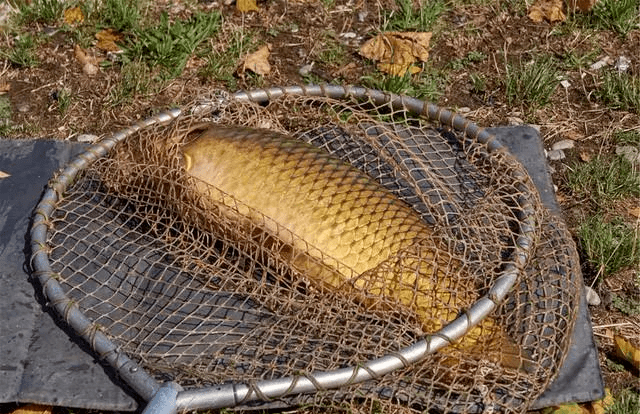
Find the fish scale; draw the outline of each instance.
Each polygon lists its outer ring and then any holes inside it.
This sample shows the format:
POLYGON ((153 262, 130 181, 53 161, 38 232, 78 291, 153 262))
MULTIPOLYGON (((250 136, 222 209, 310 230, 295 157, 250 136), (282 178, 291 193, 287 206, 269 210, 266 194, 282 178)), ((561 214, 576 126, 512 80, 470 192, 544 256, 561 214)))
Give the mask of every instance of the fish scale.
POLYGON ((395 252, 414 243, 417 235, 430 231, 411 208, 381 186, 351 166, 308 144, 270 131, 217 127, 206 130, 193 142, 184 146, 182 150, 184 156, 189 158, 187 170, 189 174, 230 195, 246 206, 268 217, 331 258, 338 260, 352 270, 352 274, 342 274, 346 279, 377 266, 395 252))

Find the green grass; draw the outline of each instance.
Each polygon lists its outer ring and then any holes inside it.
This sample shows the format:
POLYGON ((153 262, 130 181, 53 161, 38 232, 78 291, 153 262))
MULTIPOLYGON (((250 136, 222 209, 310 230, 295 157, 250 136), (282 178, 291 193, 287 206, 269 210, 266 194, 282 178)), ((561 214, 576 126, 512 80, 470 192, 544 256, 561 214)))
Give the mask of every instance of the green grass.
POLYGON ((590 14, 590 22, 598 29, 612 30, 625 37, 632 29, 637 29, 640 22, 639 10, 640 6, 640 0, 598 0, 590 14))
POLYGON ((7 52, 3 51, 0 51, 0 57, 6 58, 13 64, 20 67, 32 67, 37 66, 39 62, 35 52, 36 46, 36 42, 32 36, 28 34, 21 34, 15 39, 14 44, 11 50, 7 52))
POLYGON ((640 394, 629 389, 621 392, 616 395, 614 400, 614 404, 606 410, 606 414, 636 414, 640 412, 640 394))
POLYGON ((640 78, 624 73, 620 73, 609 71, 604 73, 600 87, 596 90, 596 94, 610 109, 618 109, 630 111, 634 111, 640 114, 640 78))
POLYGON ((371 76, 363 76, 361 80, 365 86, 398 94, 403 94, 412 96, 421 99, 425 99, 432 102, 436 102, 444 93, 446 87, 447 81, 445 73, 432 68, 426 67, 423 71, 416 75, 412 75, 408 73, 403 76, 398 76, 386 75, 379 72, 371 76))
POLYGON ((347 54, 343 45, 336 38, 335 33, 327 31, 323 34, 321 44, 320 50, 317 54, 317 59, 322 63, 332 65, 342 65, 345 61, 347 54))
POLYGON ((61 115, 64 115, 67 111, 71 103, 72 98, 71 93, 68 89, 64 88, 57 92, 57 103, 58 109, 61 115))
POLYGON ((631 316, 640 315, 640 301, 629 298, 624 298, 619 296, 614 294, 611 295, 612 305, 613 306, 627 316, 631 316))
POLYGON ((595 215, 586 219, 579 228, 578 233, 583 251, 588 261, 600 277, 606 276, 628 267, 640 264, 640 239, 637 231, 625 223, 620 218, 616 218, 609 222, 605 221, 601 215, 595 215))
POLYGON ((248 32, 243 29, 237 29, 232 32, 227 46, 224 51, 211 53, 208 54, 206 63, 199 73, 201 77, 215 80, 225 82, 230 89, 235 89, 237 84, 237 80, 234 75, 240 58, 248 53, 255 51, 258 44, 252 32, 248 32))
POLYGON ((485 92, 486 88, 486 78, 481 74, 476 73, 472 73, 469 75, 469 79, 471 84, 472 91, 476 93, 481 93, 485 92))
POLYGON ((52 24, 62 17, 64 10, 68 7, 70 2, 55 0, 33 0, 29 2, 23 1, 17 3, 18 7, 17 23, 21 25, 27 25, 33 23, 39 23, 52 24))
POLYGON ((123 64, 121 70, 119 82, 109 91, 109 101, 112 106, 117 106, 130 103, 134 97, 142 94, 146 94, 151 88, 154 83, 152 78, 152 74, 149 68, 144 62, 138 60, 123 64))
POLYGON ((628 131, 616 131, 613 136, 614 142, 620 145, 626 145, 635 146, 640 148, 640 130, 630 130, 628 131))
POLYGON ((506 74, 504 82, 507 101, 510 106, 524 106, 530 109, 534 109, 542 107, 548 104, 559 82, 559 74, 554 60, 548 57, 542 57, 526 64, 508 64, 506 70, 506 74))
POLYGON ((567 176, 569 186, 578 199, 587 199, 593 202, 598 209, 606 208, 614 201, 629 197, 640 196, 640 174, 634 168, 631 162, 623 157, 598 157, 586 163, 575 164, 569 171, 567 176))
POLYGON ((12 112, 11 104, 8 96, 0 96, 0 137, 8 135, 12 129, 10 120, 12 112))
POLYGON ((325 9, 332 9, 335 5, 335 0, 322 0, 322 4, 324 5, 325 9))
POLYGON ((585 68, 592 64, 600 54, 601 50, 597 47, 596 47, 585 52, 578 52, 574 50, 570 50, 565 52, 562 56, 561 67, 565 70, 572 70, 577 71, 585 68))
POLYGON ((161 77, 165 79, 173 79, 181 74, 189 58, 203 41, 213 36, 219 29, 221 22, 221 15, 216 11, 208 13, 197 13, 187 20, 177 20, 171 23, 166 13, 162 14, 158 25, 134 30, 133 36, 126 41, 125 52, 125 59, 132 61, 144 61, 152 68, 158 66, 162 68, 161 77))
POLYGON ((392 11, 385 16, 382 27, 382 31, 394 30, 401 31, 432 31, 436 28, 436 24, 442 14, 449 10, 450 4, 444 0, 421 0, 419 7, 414 7, 413 0, 396 0, 397 10, 392 11))
POLYGON ((141 9, 144 5, 144 1, 132 0, 104 0, 100 12, 101 25, 123 32, 128 32, 139 28, 141 19, 142 18, 141 9))
POLYGON ((484 61, 487 57, 483 52, 479 51, 470 51, 466 56, 462 58, 456 59, 450 62, 449 65, 453 70, 461 70, 476 63, 484 61))

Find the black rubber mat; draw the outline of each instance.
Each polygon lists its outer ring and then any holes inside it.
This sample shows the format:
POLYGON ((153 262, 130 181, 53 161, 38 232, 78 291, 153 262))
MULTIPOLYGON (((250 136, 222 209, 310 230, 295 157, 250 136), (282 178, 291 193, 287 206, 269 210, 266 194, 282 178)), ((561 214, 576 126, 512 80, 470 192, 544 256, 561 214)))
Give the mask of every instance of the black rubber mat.
MULTIPOLYGON (((53 173, 87 146, 81 143, 41 140, 0 140, 0 170, 10 175, 0 180, 0 288, 3 293, 0 303, 0 402, 31 402, 69 407, 117 411, 132 411, 137 409, 138 401, 114 375, 110 369, 101 364, 86 345, 57 320, 45 305, 37 285, 32 282, 28 273, 28 235, 29 219, 46 183, 53 173)), ((570 401, 588 401, 601 398, 604 393, 587 307, 583 298, 570 352, 558 377, 533 406, 538 408, 570 401)), ((520 160, 531 174, 547 207, 559 213, 551 179, 539 135, 535 129, 528 127, 498 127, 491 130, 520 160)))

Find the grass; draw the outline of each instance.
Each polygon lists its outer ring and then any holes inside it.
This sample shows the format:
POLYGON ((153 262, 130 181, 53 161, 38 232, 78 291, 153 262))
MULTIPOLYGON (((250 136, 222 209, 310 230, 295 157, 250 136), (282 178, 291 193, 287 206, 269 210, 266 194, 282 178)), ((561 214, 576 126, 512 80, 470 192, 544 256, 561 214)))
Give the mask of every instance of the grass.
POLYGON ((542 57, 526 64, 508 64, 506 70, 506 74, 504 82, 507 101, 510 106, 523 106, 533 110, 544 106, 550 103, 551 98, 559 82, 559 73, 556 67, 556 62, 552 59, 548 57, 542 57))
POLYGON ((112 106, 117 106, 130 103, 134 97, 142 94, 146 94, 151 88, 154 83, 152 78, 152 74, 149 68, 144 62, 138 60, 123 64, 120 74, 120 78, 115 87, 110 90, 109 95, 109 101, 112 106))
POLYGON ((634 168, 631 162, 623 157, 598 157, 588 162, 574 165, 568 174, 568 184, 575 195, 580 199, 587 199, 593 202, 598 209, 606 208, 614 201, 629 197, 640 196, 640 174, 634 168))
POLYGON ((479 51, 470 51, 465 57, 453 60, 449 64, 453 70, 461 70, 476 63, 484 61, 487 57, 483 52, 479 51))
POLYGON ((8 135, 11 130, 11 120, 10 122, 12 111, 11 104, 8 96, 0 96, 0 137, 8 135))
POLYGON ((132 31, 136 29, 140 26, 141 16, 141 9, 144 5, 144 1, 132 0, 104 0, 100 13, 101 20, 103 25, 111 28, 117 31, 124 32, 132 31))
POLYGON ((630 31, 637 28, 640 21, 640 17, 638 10, 640 7, 640 0, 599 0, 595 5, 590 16, 590 22, 598 29, 612 30, 623 36, 627 36, 630 31))
POLYGON ((632 111, 640 114, 640 78, 624 73, 620 73, 609 71, 604 73, 600 87, 596 90, 596 94, 609 108, 632 111))
POLYGON ((322 63, 332 65, 342 65, 345 61, 347 54, 343 45, 336 38, 335 33, 331 32, 325 32, 322 36, 321 48, 317 55, 317 59, 322 63))
POLYGON ((476 93, 481 93, 485 92, 486 88, 486 78, 481 74, 475 73, 473 73, 469 75, 469 79, 471 84, 472 91, 476 93))
POLYGON ((64 88, 55 93, 55 98, 57 102, 58 110, 63 116, 67 111, 71 103, 71 94, 69 90, 64 88))
POLYGON ((593 207, 595 214, 588 217, 578 228, 578 234, 583 253, 599 278, 615 273, 624 268, 640 265, 640 236, 638 230, 627 223, 619 216, 605 221, 604 215, 613 209, 616 201, 628 198, 640 196, 640 175, 630 161, 620 156, 614 157, 598 157, 586 163, 575 164, 569 171, 567 177, 569 186, 578 200, 589 200, 585 208, 593 207))
POLYGON ((158 25, 135 30, 133 35, 128 41, 125 47, 125 58, 131 61, 144 61, 152 68, 158 66, 162 68, 161 78, 166 79, 171 79, 180 75, 184 69, 188 59, 202 42, 216 33, 221 25, 221 17, 218 12, 202 13, 196 13, 189 19, 170 22, 167 14, 163 12, 158 25))
POLYGON ((426 67, 423 71, 418 74, 414 75, 408 73, 403 76, 399 76, 385 75, 379 72, 371 76, 365 76, 360 79, 366 86, 398 94, 403 94, 430 101, 435 102, 443 95, 447 81, 445 73, 429 67, 426 67))
POLYGON ((396 0, 397 10, 392 11, 386 15, 382 27, 382 31, 394 30, 401 31, 433 31, 439 21, 440 16, 448 10, 450 6, 448 1, 442 0, 421 0, 418 7, 414 7, 413 0, 396 0))
POLYGON ((637 414, 640 410, 640 394, 629 389, 619 392, 615 397, 615 401, 613 405, 606 410, 606 414, 637 414))
POLYGON ((631 298, 623 298, 613 293, 611 296, 612 306, 620 311, 627 316, 631 316, 640 315, 640 301, 634 300, 631 298))
POLYGON ((223 51, 209 53, 206 59, 206 63, 199 73, 202 78, 209 78, 218 81, 225 82, 230 89, 236 89, 237 81, 234 75, 239 59, 246 54, 255 50, 258 44, 254 37, 253 33, 240 28, 233 30, 227 40, 227 44, 223 51))
POLYGON ((585 68, 592 64, 601 52, 600 48, 596 47, 594 48, 582 53, 572 50, 567 51, 561 56, 562 61, 561 65, 562 69, 566 70, 570 70, 577 71, 585 68))
POLYGON ((53 0, 33 0, 31 1, 22 1, 17 3, 18 9, 17 23, 21 25, 27 25, 33 23, 39 23, 52 24, 62 17, 64 9, 68 6, 65 1, 53 0))
POLYGON ((620 218, 616 218, 609 222, 605 221, 601 215, 590 216, 580 227, 578 233, 583 250, 589 262, 596 270, 600 277, 608 276, 624 268, 640 264, 640 237, 637 230, 626 224, 620 218))
POLYGON ((626 145, 635 146, 640 148, 640 130, 630 130, 628 131, 616 131, 613 136, 614 142, 620 145, 626 145))
POLYGON ((0 57, 6 58, 14 65, 21 67, 32 67, 37 66, 39 62, 36 56, 35 50, 36 48, 36 42, 31 34, 21 34, 16 38, 12 49, 8 53, 0 50, 0 57))

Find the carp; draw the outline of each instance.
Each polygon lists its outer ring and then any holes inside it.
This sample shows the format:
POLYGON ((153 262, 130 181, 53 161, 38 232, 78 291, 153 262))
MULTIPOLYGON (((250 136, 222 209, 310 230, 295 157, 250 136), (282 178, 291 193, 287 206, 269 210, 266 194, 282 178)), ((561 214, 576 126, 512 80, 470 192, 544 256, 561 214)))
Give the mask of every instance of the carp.
MULTIPOLYGON (((323 150, 284 134, 268 130, 209 124, 193 126, 188 135, 194 137, 181 147, 182 163, 188 175, 193 178, 198 192, 205 194, 223 216, 238 222, 239 227, 251 223, 290 248, 279 250, 297 271, 305 275, 313 285, 353 295, 370 307, 376 297, 390 299, 412 310, 421 324, 423 332, 434 332, 452 320, 477 297, 471 282, 459 283, 451 278, 461 267, 459 260, 450 255, 430 237, 433 231, 410 206, 363 172, 323 150)), ((459 349, 471 349, 490 337, 491 345, 500 356, 496 362, 511 368, 526 368, 528 363, 519 347, 492 318, 486 319, 453 345, 459 349)))

